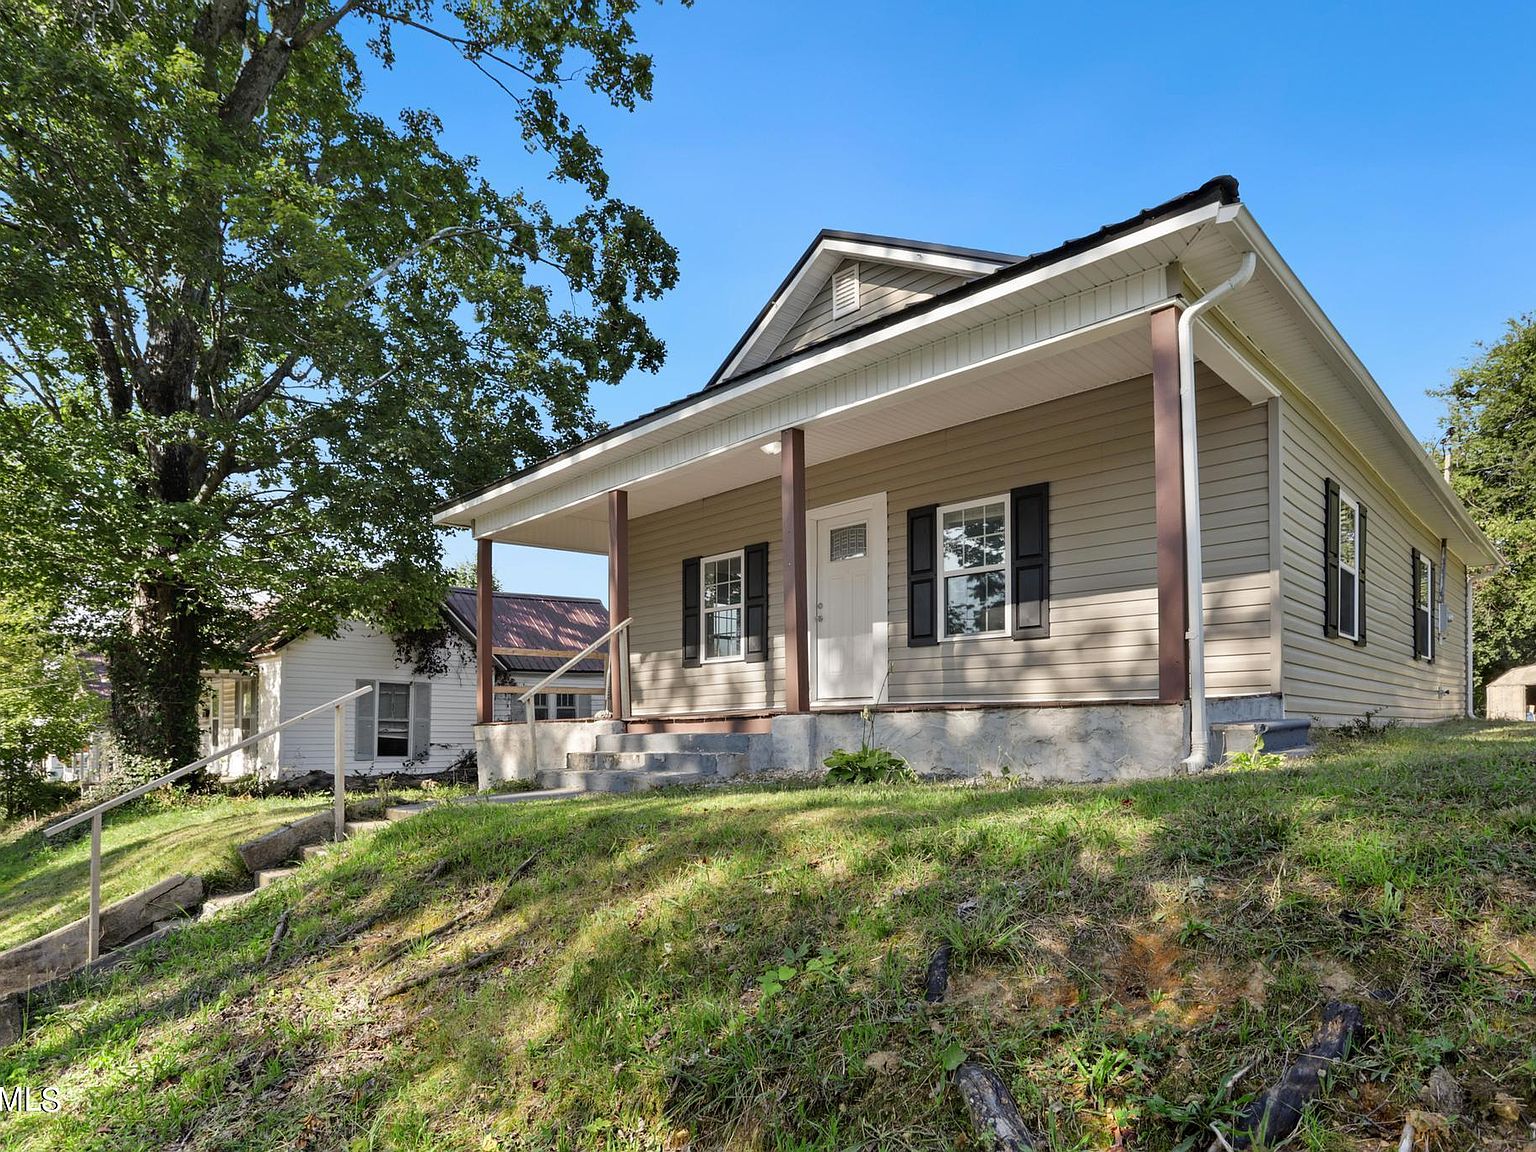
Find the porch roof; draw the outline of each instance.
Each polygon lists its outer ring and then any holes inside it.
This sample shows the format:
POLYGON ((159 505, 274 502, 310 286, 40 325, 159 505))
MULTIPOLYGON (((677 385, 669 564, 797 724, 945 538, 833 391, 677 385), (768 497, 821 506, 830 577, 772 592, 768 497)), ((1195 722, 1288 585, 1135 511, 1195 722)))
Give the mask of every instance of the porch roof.
POLYGON ((478 538, 596 553, 607 551, 606 491, 626 488, 631 518, 779 475, 777 459, 759 450, 788 426, 805 429, 807 464, 812 464, 1145 374, 1151 371, 1146 315, 1178 298, 1191 299, 1231 274, 1249 249, 1260 257, 1255 280, 1196 325, 1196 355, 1255 404, 1281 392, 1310 405, 1356 446, 1369 468, 1469 564, 1491 564, 1497 556, 1395 410, 1236 196, 1236 182, 1224 178, 1122 223, 1024 260, 818 345, 734 375, 438 510, 435 523, 471 528, 478 538))

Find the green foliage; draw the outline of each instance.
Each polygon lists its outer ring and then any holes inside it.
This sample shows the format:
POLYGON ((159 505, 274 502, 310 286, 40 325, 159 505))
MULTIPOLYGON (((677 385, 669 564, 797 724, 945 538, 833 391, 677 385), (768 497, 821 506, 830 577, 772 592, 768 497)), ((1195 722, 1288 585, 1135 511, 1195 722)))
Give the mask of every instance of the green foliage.
POLYGON ((1284 766, 1286 757, 1277 753, 1265 753, 1262 735, 1257 735, 1251 749, 1235 753, 1226 760, 1225 767, 1235 771, 1250 771, 1275 770, 1284 766))
POLYGON ((567 89, 626 110, 651 94, 651 58, 636 49, 630 0, 549 8, 536 0, 335 0, 272 6, 248 0, 126 0, 63 4, 0 0, 0 372, 0 587, 27 589, 112 662, 114 724, 135 750, 178 761, 195 754, 199 667, 213 660, 238 665, 256 640, 360 616, 391 631, 430 623, 443 586, 432 506, 597 431, 588 386, 659 368, 665 351, 637 309, 676 283, 676 253, 642 212, 611 193, 601 151, 566 111, 567 89), (506 106, 511 148, 529 154, 528 190, 492 188, 473 159, 448 152, 437 116, 419 107, 386 119, 366 98, 356 45, 391 66, 422 69, 418 48, 451 45, 506 106))
POLYGON ((8 819, 51 810, 66 800, 69 792, 47 784, 41 766, 50 754, 66 759, 84 748, 104 716, 104 703, 86 689, 83 667, 66 642, 47 631, 41 614, 15 596, 0 596, 0 816, 8 819))
POLYGON ((1536 317, 1529 315, 1509 319, 1503 337, 1492 345, 1481 345, 1478 357, 1457 373, 1449 387, 1439 394, 1447 404, 1446 437, 1452 448, 1452 484, 1507 563, 1503 568, 1479 576, 1475 584, 1474 659, 1478 693, 1488 681, 1509 668, 1536 662, 1536 317))
POLYGON ((1368 743, 1383 739, 1398 727, 1400 722, 1395 718, 1380 724, 1375 723, 1375 717, 1379 714, 1380 709, 1365 711, 1358 717, 1323 731, 1324 740, 1338 744, 1351 744, 1368 743))
POLYGON ((836 750, 823 761, 826 767, 825 782, 833 784, 898 783, 916 779, 915 773, 904 759, 885 749, 865 744, 858 751, 836 750))

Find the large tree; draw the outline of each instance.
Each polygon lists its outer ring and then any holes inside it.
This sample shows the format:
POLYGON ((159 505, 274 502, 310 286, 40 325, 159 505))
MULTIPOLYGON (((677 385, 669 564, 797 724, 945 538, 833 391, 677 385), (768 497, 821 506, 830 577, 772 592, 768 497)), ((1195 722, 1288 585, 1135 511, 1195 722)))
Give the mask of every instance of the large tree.
MULTIPOLYGON (((651 60, 635 48, 629 0, 0 0, 0 472, 0 587, 23 587, 109 655, 115 728, 130 750, 180 762, 195 756, 199 667, 239 661, 252 629, 330 628, 345 613, 404 628, 430 621, 442 580, 431 506, 594 431, 588 386, 659 366, 664 350, 635 308, 676 282, 676 253, 645 214, 611 194, 600 151, 569 112, 573 96, 630 109, 651 92, 651 60), (524 154, 549 193, 491 187, 471 159, 447 152, 435 114, 411 107, 388 120, 363 109, 363 53, 403 69, 420 50, 452 51, 507 108, 508 152, 524 154)), ((434 72, 416 55, 424 96, 434 72)))
POLYGON ((1452 484, 1505 559, 1505 566, 1476 580, 1474 665, 1480 692, 1485 682, 1510 667, 1536 662, 1536 318, 1527 316, 1509 320, 1502 340, 1482 348, 1479 355, 1458 373, 1442 395, 1447 404, 1446 437, 1452 454, 1452 484))

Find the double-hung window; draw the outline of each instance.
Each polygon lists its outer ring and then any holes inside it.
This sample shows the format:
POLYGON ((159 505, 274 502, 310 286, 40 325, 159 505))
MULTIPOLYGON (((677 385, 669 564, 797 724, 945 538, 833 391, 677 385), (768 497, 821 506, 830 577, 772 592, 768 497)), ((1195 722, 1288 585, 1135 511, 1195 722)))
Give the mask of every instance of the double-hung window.
POLYGON ((743 551, 738 551, 703 559, 700 565, 701 599, 703 618, 703 660, 707 662, 739 659, 742 654, 744 588, 743 583, 743 551))
POLYGON ((579 718, 575 693, 537 693, 533 699, 534 715, 536 720, 566 720, 579 718))
POLYGON ((377 686, 376 753, 378 758, 405 757, 409 754, 411 687, 409 683, 379 682, 377 686))
POLYGON ((1008 630, 1008 561, 1007 497, 999 496, 979 501, 942 507, 938 510, 942 579, 942 634, 945 639, 969 636, 1004 635, 1008 630))
POLYGON ((1341 492, 1339 502, 1337 550, 1339 570, 1339 598, 1338 631, 1340 636, 1355 640, 1359 639, 1360 571, 1361 550, 1359 544, 1360 507, 1358 501, 1346 492, 1341 492))
POLYGON ((1415 578, 1414 629, 1415 657, 1432 660, 1434 655, 1434 635, 1433 620, 1435 597, 1435 573, 1431 556, 1414 551, 1415 578))

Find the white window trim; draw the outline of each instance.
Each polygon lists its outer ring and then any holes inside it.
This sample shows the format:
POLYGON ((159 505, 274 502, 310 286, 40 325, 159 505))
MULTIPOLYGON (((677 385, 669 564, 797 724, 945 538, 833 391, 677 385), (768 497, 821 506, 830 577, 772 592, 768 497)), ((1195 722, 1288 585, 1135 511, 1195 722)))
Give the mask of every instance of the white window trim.
POLYGON ((1011 636, 1013 623, 1011 516, 1010 499, 1007 494, 963 500, 940 506, 935 514, 935 556, 938 573, 937 604, 939 619, 940 642, 961 642, 1011 636), (1004 531, 1004 556, 1002 564, 950 571, 946 568, 943 545, 943 530, 944 516, 948 512, 992 503, 1001 503, 1003 507, 1004 531), (1004 620, 1002 629, 983 632, 949 634, 947 627, 947 580, 952 577, 996 571, 1000 568, 1004 577, 1004 620))
POLYGON ((1342 579, 1340 580, 1339 637, 1358 642, 1361 595, 1359 564, 1361 559, 1359 543, 1359 525, 1360 503, 1349 491, 1339 487, 1340 513, 1337 530, 1339 534, 1334 543, 1339 559, 1340 572, 1350 571, 1354 578, 1353 584, 1354 606, 1352 631, 1346 632, 1342 626, 1343 615, 1342 604, 1342 579), (1355 564, 1346 565, 1343 559, 1342 535, 1343 531, 1343 510, 1347 505, 1353 512, 1355 528, 1355 564))
POLYGON ((857 260, 848 265, 834 270, 831 283, 832 307, 832 317, 834 321, 859 310, 862 302, 862 286, 861 265, 857 260), (853 285, 853 303, 839 307, 837 289, 839 276, 846 273, 851 273, 853 285))
POLYGON ((374 760, 403 761, 410 759, 411 732, 415 720, 414 711, 415 693, 412 686, 415 681, 377 680, 373 681, 375 705, 373 716, 373 734, 372 739, 374 760), (402 754, 381 754, 378 749, 380 712, 379 703, 382 699, 379 686, 384 683, 395 685, 403 685, 407 688, 406 751, 402 754))
POLYGON ((1415 658, 1431 662, 1435 659, 1436 637, 1436 587, 1437 581, 1434 561, 1429 554, 1421 552, 1419 556, 1420 574, 1427 576, 1426 601, 1421 608, 1418 602, 1419 581, 1416 577, 1414 595, 1414 621, 1416 630, 1419 612, 1423 611, 1425 622, 1426 650, 1422 655, 1415 650, 1415 658))
POLYGON ((700 615, 699 652, 701 664, 740 662, 745 658, 745 592, 747 576, 743 549, 736 550, 701 558, 699 566, 699 607, 700 615), (720 605, 715 608, 708 607, 705 600, 706 574, 710 563, 734 558, 739 561, 741 597, 736 605, 720 605), (734 608, 739 612, 738 651, 733 655, 710 657, 708 653, 709 642, 708 619, 711 613, 734 608))

